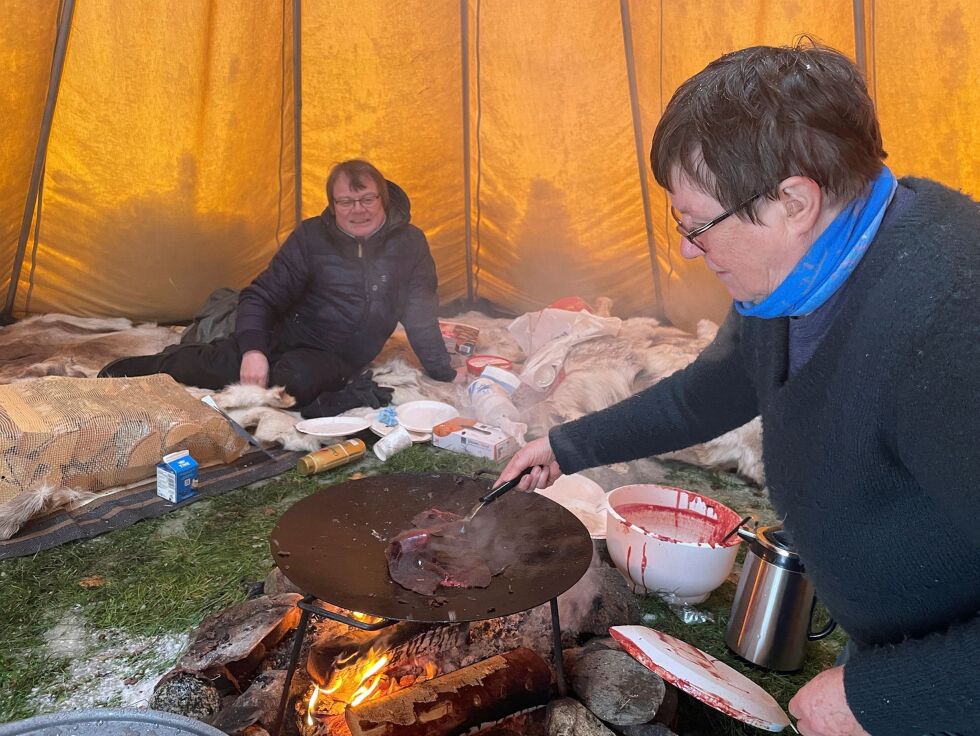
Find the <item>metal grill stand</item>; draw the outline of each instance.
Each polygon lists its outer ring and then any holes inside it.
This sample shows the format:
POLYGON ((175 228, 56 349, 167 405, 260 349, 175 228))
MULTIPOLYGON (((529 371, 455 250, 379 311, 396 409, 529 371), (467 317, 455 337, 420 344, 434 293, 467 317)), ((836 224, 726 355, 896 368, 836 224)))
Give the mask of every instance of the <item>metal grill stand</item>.
MULTIPOLYGON (((277 736, 282 736, 292 679, 295 673, 311 615, 327 618, 366 631, 378 631, 401 622, 397 620, 383 618, 378 622, 371 624, 353 619, 315 605, 314 602, 320 599, 313 595, 307 595, 297 605, 302 611, 300 621, 297 628, 288 664, 287 671, 273 732, 277 736)), ((564 677, 559 614, 556 597, 550 600, 552 631, 553 657, 559 695, 563 697, 568 693, 564 677)))

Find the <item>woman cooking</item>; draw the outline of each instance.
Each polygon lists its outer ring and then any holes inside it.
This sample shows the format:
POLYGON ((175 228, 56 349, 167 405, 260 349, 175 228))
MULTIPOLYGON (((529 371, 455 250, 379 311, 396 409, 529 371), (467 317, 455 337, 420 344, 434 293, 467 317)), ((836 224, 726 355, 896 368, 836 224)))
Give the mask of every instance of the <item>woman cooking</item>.
POLYGON ((657 181, 668 191, 684 258, 702 258, 733 296, 733 308, 714 342, 686 369, 615 406, 561 426, 517 452, 499 478, 502 482, 533 466, 520 488, 545 488, 562 473, 668 452, 712 439, 762 414, 768 491, 825 605, 852 639, 847 662, 817 675, 796 694, 789 706, 804 736, 978 734, 980 698, 974 667, 980 656, 980 381, 979 208, 971 198, 927 179, 897 179, 887 167, 876 112, 859 71, 842 53, 810 44, 792 48, 754 47, 723 56, 679 87, 655 131, 650 161, 657 181))

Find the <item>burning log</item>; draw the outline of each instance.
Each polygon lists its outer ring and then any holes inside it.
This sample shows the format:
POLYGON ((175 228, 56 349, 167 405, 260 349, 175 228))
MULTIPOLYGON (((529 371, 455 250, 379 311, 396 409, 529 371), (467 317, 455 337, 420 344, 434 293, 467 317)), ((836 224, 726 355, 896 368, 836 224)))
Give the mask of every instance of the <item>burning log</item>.
POLYGON ((519 648, 386 696, 346 709, 346 722, 353 736, 449 736, 485 723, 498 720, 517 711, 544 704, 550 695, 551 673, 548 665, 540 656, 525 648, 519 648))

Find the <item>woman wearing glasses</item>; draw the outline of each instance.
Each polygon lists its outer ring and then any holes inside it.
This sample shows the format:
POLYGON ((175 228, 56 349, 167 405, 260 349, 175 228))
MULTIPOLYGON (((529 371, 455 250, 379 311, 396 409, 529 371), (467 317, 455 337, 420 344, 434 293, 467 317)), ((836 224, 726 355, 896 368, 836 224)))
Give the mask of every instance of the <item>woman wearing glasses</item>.
POLYGON ((820 598, 853 641, 847 662, 820 674, 800 690, 789 706, 805 736, 976 734, 980 718, 976 663, 980 658, 980 322, 980 210, 970 198, 928 179, 898 179, 888 170, 874 107, 858 70, 845 56, 828 48, 801 45, 794 48, 755 47, 726 55, 683 84, 668 105, 654 135, 651 162, 656 179, 668 192, 684 258, 701 258, 733 295, 733 309, 712 345, 688 368, 616 406, 561 426, 523 448, 499 476, 503 482, 534 465, 522 487, 546 487, 561 473, 672 451, 713 438, 762 414, 767 482, 771 499, 799 551, 820 598))
POLYGON ((267 268, 240 294, 234 335, 210 343, 173 346, 160 354, 120 359, 106 366, 99 376, 134 376, 165 372, 185 384, 218 390, 233 382, 284 386, 295 398, 304 417, 333 415, 358 406, 387 404, 392 390, 378 387, 362 369, 376 357, 400 320, 405 327, 410 343, 431 378, 451 382, 455 377, 437 322, 437 278, 425 235, 410 222, 410 204, 406 193, 366 161, 349 160, 335 166, 327 178, 328 207, 320 216, 304 220, 278 251, 267 268))

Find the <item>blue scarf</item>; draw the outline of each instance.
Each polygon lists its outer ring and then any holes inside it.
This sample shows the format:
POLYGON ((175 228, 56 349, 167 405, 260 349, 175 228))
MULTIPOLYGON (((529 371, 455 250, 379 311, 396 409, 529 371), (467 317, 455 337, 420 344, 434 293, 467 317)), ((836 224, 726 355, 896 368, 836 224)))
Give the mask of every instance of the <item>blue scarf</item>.
POLYGON ((736 311, 745 316, 768 318, 807 315, 821 306, 838 290, 860 261, 877 232, 897 188, 897 180, 887 166, 883 166, 868 195, 854 200, 844 208, 813 244, 802 259, 773 292, 760 302, 735 301, 736 311))

